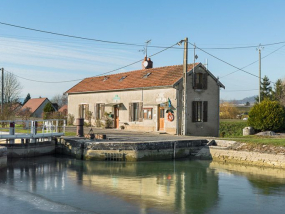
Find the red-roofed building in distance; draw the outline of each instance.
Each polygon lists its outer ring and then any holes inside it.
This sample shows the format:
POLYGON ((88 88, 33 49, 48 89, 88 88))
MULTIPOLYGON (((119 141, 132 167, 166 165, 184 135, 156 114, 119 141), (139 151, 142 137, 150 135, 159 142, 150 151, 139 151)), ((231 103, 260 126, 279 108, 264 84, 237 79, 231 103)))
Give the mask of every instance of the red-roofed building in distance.
POLYGON ((57 111, 60 112, 62 115, 67 116, 68 114, 68 105, 64 105, 57 111))
MULTIPOLYGON (((42 116, 43 110, 45 106, 47 103, 51 103, 48 98, 32 98, 34 99, 29 99, 21 109, 22 111, 28 108, 29 109, 31 113, 31 117, 37 118, 41 118, 42 116)), ((56 109, 52 106, 55 110, 56 112, 56 109)))
MULTIPOLYGON (((150 131, 154 132, 159 131, 175 134, 181 134, 182 127, 183 95, 183 67, 182 65, 153 68, 153 62, 149 59, 143 62, 143 69, 134 71, 103 76, 86 78, 67 91, 68 97, 68 112, 78 118, 86 118, 86 112, 91 111, 93 116, 92 120, 93 124, 101 124, 96 121, 104 122, 105 118, 105 112, 109 113, 112 117, 113 123, 112 127, 119 128, 123 126, 128 130, 150 131)), ((220 88, 226 88, 202 63, 196 63, 194 75, 193 74, 193 64, 187 65, 187 81, 186 106, 187 110, 186 119, 186 134, 198 136, 219 136, 219 108, 220 88)))

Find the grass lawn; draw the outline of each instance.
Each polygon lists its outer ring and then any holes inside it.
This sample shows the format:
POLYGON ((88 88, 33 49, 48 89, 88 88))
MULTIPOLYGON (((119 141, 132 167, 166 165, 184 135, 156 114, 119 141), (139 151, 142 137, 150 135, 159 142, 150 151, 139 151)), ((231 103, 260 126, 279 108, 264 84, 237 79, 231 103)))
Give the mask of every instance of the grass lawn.
POLYGON ((285 138, 279 138, 267 136, 257 136, 253 135, 249 136, 243 136, 243 130, 247 125, 247 121, 245 121, 237 119, 223 119, 221 120, 220 121, 220 136, 223 136, 221 135, 224 131, 224 136, 219 139, 231 140, 250 144, 261 145, 285 146, 285 138))
POLYGON ((285 146, 285 138, 279 138, 264 136, 257 136, 253 135, 251 136, 236 137, 224 138, 219 138, 222 140, 230 140, 239 142, 244 143, 252 144, 257 145, 266 145, 281 146, 285 146))
POLYGON ((63 136, 76 136, 76 132, 65 132, 65 135, 63 136))

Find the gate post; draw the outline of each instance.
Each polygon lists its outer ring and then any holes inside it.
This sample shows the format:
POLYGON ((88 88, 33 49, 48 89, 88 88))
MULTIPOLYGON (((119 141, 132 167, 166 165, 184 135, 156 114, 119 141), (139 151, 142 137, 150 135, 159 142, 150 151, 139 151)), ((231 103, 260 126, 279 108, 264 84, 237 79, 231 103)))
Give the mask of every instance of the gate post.
MULTIPOLYGON (((15 135, 15 122, 10 122, 9 136, 10 135, 15 135)), ((9 139, 9 144, 14 144, 15 143, 15 139, 9 139)))

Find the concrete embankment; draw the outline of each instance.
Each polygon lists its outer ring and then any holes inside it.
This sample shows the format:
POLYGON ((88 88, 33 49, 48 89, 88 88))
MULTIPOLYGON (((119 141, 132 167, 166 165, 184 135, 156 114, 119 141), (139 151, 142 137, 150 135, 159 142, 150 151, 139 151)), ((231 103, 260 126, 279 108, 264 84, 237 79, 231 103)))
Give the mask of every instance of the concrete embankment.
POLYGON ((132 161, 155 160, 161 160, 183 158, 189 157, 197 153, 202 147, 209 142, 206 140, 190 140, 166 141, 158 142, 160 141, 150 142, 114 142, 106 140, 98 140, 94 141, 90 140, 69 138, 61 138, 58 143, 56 150, 57 153, 69 155, 74 157, 78 159, 89 160, 102 160, 125 161, 132 161))
POLYGON ((7 165, 7 148, 5 147, 1 147, 0 145, 0 169, 6 167, 7 165))
POLYGON ((237 142, 231 141, 215 140, 207 146, 203 147, 195 156, 195 158, 202 159, 206 159, 210 160, 241 164, 248 165, 252 165, 265 167, 284 168, 285 170, 285 157, 284 153, 279 154, 275 154, 263 153, 256 151, 247 151, 237 150, 237 142))

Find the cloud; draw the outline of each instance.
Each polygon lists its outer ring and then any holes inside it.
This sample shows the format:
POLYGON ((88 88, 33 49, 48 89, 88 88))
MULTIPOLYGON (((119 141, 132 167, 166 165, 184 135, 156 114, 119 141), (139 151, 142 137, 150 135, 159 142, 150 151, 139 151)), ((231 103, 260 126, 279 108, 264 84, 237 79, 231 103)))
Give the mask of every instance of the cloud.
MULTIPOLYGON (((82 79, 91 76, 95 76, 113 70, 131 63, 142 58, 141 54, 133 54, 134 51, 115 49, 102 48, 90 43, 77 43, 44 41, 33 41, 22 39, 9 38, 5 37, 0 37, 0 62, 3 68, 20 77, 43 81, 63 81, 77 79, 82 79)), ((69 83, 55 84, 46 84, 38 82, 33 82, 18 78, 23 86, 22 96, 26 96, 27 93, 31 93, 32 97, 36 97, 40 96, 45 97, 49 97, 64 92, 74 85, 79 81, 69 83)), ((127 70, 137 69, 141 66, 139 65, 130 66, 127 70)))

